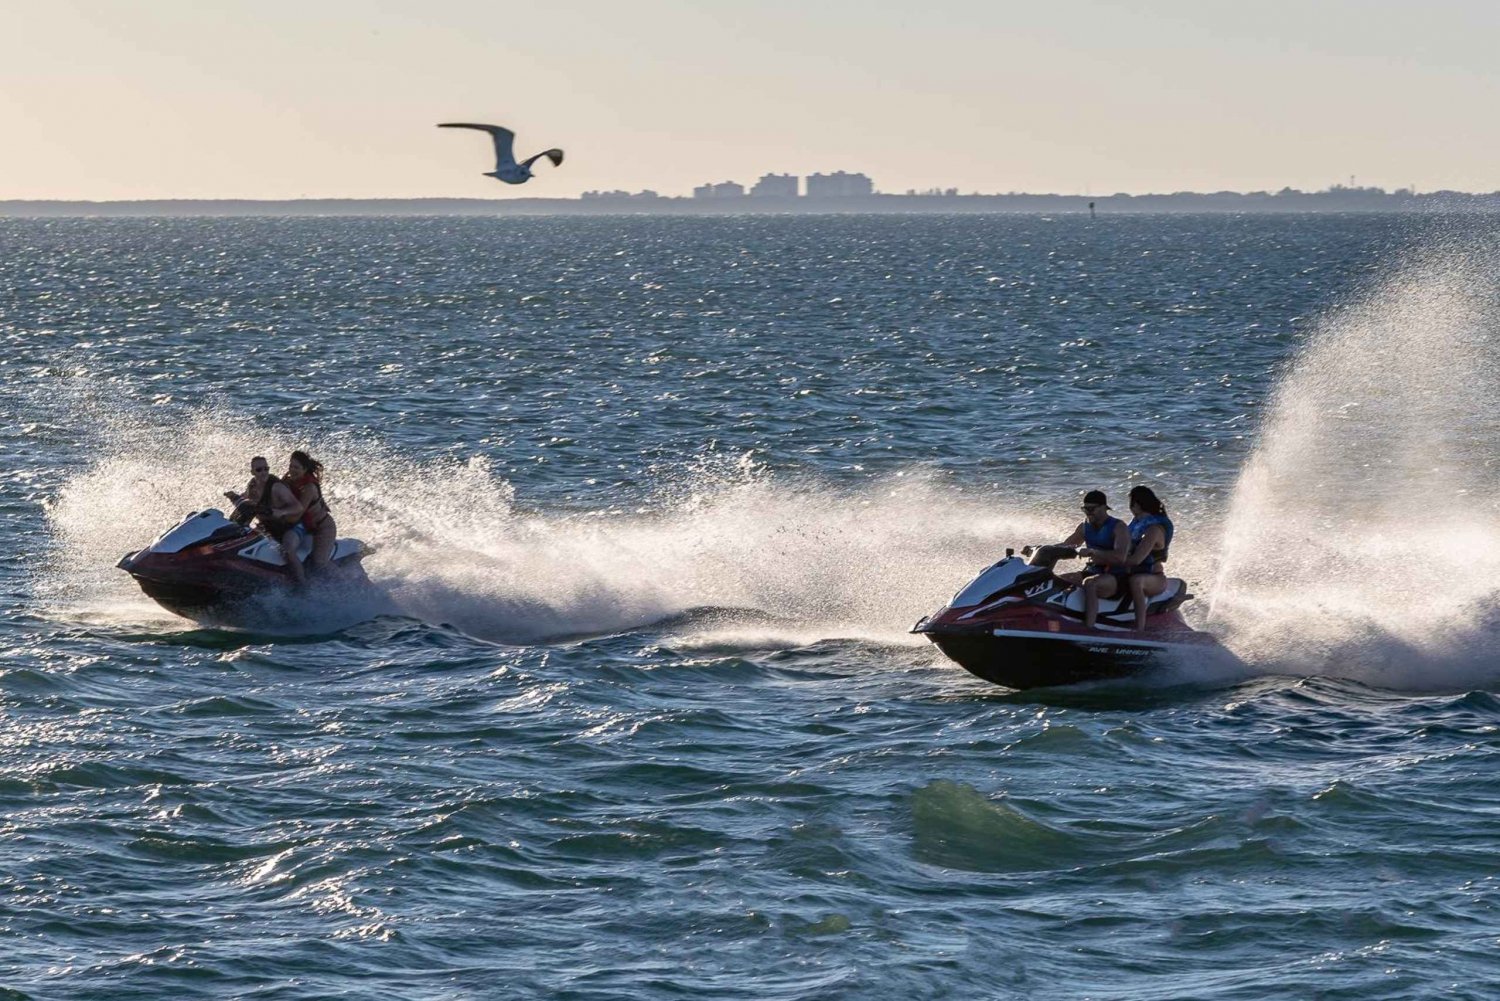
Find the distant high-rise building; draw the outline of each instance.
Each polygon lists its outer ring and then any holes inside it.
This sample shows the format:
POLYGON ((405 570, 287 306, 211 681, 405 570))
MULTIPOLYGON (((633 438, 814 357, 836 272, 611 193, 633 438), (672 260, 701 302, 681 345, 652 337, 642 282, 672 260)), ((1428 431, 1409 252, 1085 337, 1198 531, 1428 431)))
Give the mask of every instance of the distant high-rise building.
POLYGON ((736 198, 745 196, 745 190, 743 186, 733 181, 726 181, 715 184, 704 184, 693 189, 693 198, 736 198))
POLYGON ((648 189, 633 193, 623 190, 594 190, 584 191, 580 196, 582 200, 606 200, 615 201, 629 199, 655 199, 659 197, 658 193, 652 190, 648 189))
POLYGON ((784 174, 767 174, 762 176, 750 190, 750 195, 757 197, 783 197, 796 198, 799 193, 799 179, 796 175, 784 174))
POLYGON ((806 191, 808 198, 865 196, 873 194, 873 182, 864 174, 840 171, 830 174, 812 174, 806 178, 806 191))

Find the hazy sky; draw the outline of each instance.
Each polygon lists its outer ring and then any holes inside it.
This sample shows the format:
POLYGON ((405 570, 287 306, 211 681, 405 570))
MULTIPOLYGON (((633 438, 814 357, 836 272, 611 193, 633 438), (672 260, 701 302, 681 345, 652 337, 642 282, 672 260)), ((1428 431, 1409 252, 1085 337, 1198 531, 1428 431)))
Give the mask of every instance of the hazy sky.
POLYGON ((255 0, 0 0, 0 198, 571 196, 587 189, 649 188, 678 195, 709 179, 751 182, 763 172, 865 171, 885 192, 931 187, 1076 193, 1321 188, 1335 182, 1488 191, 1500 189, 1499 3, 1494 0, 1302 0, 1125 2, 1121 0, 763 0, 731 4, 720 0, 255 0), (488 121, 514 127, 520 155, 561 145, 568 162, 519 188, 493 182, 486 136, 432 127, 440 121, 488 121))

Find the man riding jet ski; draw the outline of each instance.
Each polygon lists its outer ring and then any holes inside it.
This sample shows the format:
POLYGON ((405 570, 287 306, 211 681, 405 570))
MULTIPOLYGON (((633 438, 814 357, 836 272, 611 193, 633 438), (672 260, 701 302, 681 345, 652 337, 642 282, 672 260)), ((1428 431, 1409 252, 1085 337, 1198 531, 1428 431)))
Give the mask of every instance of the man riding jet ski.
MULTIPOLYGON (((221 613, 253 596, 274 589, 295 590, 302 585, 301 566, 289 566, 282 545, 295 546, 294 555, 305 566, 313 554, 316 538, 312 533, 287 531, 286 516, 301 517, 302 505, 285 503, 287 495, 263 488, 254 501, 227 494, 237 503, 233 520, 217 509, 192 512, 144 549, 126 554, 117 565, 135 579, 145 594, 175 614, 194 619, 221 613), (260 517, 262 530, 249 527, 252 517, 260 517)), ((314 580, 329 579, 345 584, 368 584, 361 561, 367 549, 358 539, 335 539, 327 564, 320 568, 314 580)), ((252 468, 264 487, 276 487, 275 479, 253 464, 252 468)))

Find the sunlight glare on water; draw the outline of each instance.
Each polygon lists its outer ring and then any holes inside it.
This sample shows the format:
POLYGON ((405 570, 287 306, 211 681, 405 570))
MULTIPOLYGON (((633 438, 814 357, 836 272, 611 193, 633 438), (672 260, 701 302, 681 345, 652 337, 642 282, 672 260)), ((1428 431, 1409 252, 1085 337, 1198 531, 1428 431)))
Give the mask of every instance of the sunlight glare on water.
POLYGON ((0 221, 0 449, 0 738, 7 752, 0 776, 0 994, 25 998, 670 997, 1490 997, 1495 991, 1496 683, 1496 226, 1487 216, 1073 217, 384 218, 0 221), (1197 593, 1187 618, 1222 637, 1233 658, 1193 658, 1127 681, 1016 693, 974 679, 907 630, 1008 548, 1066 537, 1085 489, 1107 489, 1118 513, 1137 482, 1162 495, 1178 525, 1171 566, 1197 593), (172 617, 114 566, 190 511, 224 505, 258 453, 280 468, 293 447, 321 458, 340 532, 372 543, 371 588, 265 601, 233 624, 172 617))

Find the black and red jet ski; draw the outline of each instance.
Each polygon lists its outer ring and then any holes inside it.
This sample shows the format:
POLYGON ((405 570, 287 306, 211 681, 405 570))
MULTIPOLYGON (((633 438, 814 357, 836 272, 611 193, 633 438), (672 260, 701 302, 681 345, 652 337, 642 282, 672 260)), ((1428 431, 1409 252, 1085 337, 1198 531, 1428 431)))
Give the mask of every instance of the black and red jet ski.
POLYGON ((918 621, 911 632, 925 635, 947 656, 977 676, 998 685, 1022 689, 1124 677, 1184 652, 1218 646, 1213 636, 1190 628, 1178 610, 1191 596, 1183 579, 1169 578, 1166 590, 1150 602, 1144 631, 1136 632, 1130 595, 1102 600, 1095 628, 1085 629, 1083 591, 1055 577, 1053 567, 1059 560, 1076 558, 1075 549, 1059 546, 1025 547, 1019 557, 1008 549, 1006 557, 983 571, 941 610, 918 621))
MULTIPOLYGON (((154 540, 148 547, 125 555, 117 565, 135 579, 145 594, 171 612, 191 619, 219 613, 247 599, 272 589, 292 589, 294 582, 278 544, 257 530, 230 520, 218 509, 188 513, 183 521, 154 540)), ((361 561, 367 549, 358 539, 337 539, 330 565, 318 571, 312 579, 320 583, 325 579, 348 583, 368 583, 361 561)), ((311 551, 312 539, 303 539, 299 554, 304 563, 311 551)))

